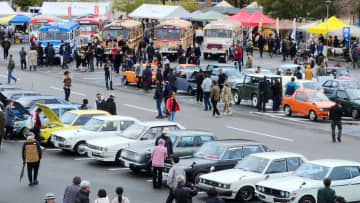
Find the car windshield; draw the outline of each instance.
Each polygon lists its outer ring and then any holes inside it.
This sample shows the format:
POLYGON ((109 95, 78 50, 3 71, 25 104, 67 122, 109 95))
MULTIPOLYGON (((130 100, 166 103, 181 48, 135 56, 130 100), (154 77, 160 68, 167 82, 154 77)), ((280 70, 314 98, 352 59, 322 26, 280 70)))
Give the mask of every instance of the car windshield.
POLYGON ((338 69, 337 71, 336 69, 336 74, 339 75, 347 76, 351 74, 347 71, 349 70, 343 69, 338 69))
POLYGON ((314 92, 309 92, 305 93, 307 94, 308 101, 314 102, 315 101, 326 101, 330 100, 326 97, 326 95, 321 92, 316 91, 314 92))
POLYGON ((147 127, 143 125, 138 123, 134 123, 134 124, 130 126, 119 135, 122 137, 124 137, 130 139, 137 139, 140 135, 144 134, 143 133, 146 128, 147 127))
POLYGON ((206 29, 205 32, 205 37, 212 38, 231 38, 232 36, 232 32, 231 30, 215 29, 206 29))
POLYGON ((347 89, 346 91, 348 95, 350 98, 350 99, 355 100, 360 100, 360 90, 358 89, 347 89))
POLYGON ((101 120, 94 118, 91 119, 81 128, 88 131, 93 131, 95 132, 104 125, 105 121, 103 120, 101 120))
POLYGON ((75 119, 76 119, 78 115, 74 113, 70 112, 67 112, 63 114, 60 118, 60 119, 63 123, 68 125, 72 124, 75 119))
POLYGON ((195 153, 195 157, 200 158, 213 159, 217 160, 221 158, 222 154, 224 153, 226 149, 224 146, 212 144, 205 144, 195 153))
POLYGON ((156 38, 165 38, 176 39, 180 39, 180 30, 178 29, 169 29, 161 28, 157 28, 156 31, 156 38))
POLYGON ((229 79, 234 78, 240 78, 241 76, 240 72, 236 69, 229 68, 227 69, 223 69, 223 71, 227 76, 229 79))
POLYGON ((129 32, 126 30, 104 30, 102 35, 104 40, 108 39, 108 38, 110 35, 111 39, 116 39, 121 36, 122 36, 124 40, 127 40, 128 38, 129 32))
POLYGON ((329 170, 329 167, 326 167, 309 163, 304 163, 296 170, 295 174, 300 177, 308 178, 317 180, 321 180, 325 178, 329 170))
POLYGON ((91 25, 87 24, 89 25, 80 25, 80 31, 83 32, 98 32, 98 25, 91 25))
POLYGON ((60 40, 66 41, 70 39, 70 37, 69 39, 70 33, 68 32, 41 32, 40 35, 40 40, 43 41, 53 41, 51 40, 62 41, 60 40))
POLYGON ((254 156, 247 156, 249 157, 245 157, 243 160, 239 161, 235 168, 258 173, 262 173, 265 169, 269 161, 268 159, 258 157, 254 156))
POLYGON ((319 84, 320 83, 314 82, 304 82, 303 85, 304 88, 306 88, 320 90, 321 88, 319 84))

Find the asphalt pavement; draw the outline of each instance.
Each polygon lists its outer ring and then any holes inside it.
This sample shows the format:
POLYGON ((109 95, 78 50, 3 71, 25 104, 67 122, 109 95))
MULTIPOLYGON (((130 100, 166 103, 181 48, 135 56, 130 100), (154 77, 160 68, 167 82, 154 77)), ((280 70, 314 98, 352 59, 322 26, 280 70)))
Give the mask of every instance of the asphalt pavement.
MULTIPOLYGON (((240 105, 233 105, 233 116, 227 117, 214 118, 209 111, 203 111, 203 105, 197 103, 195 98, 184 93, 177 94, 181 110, 176 115, 174 120, 189 129, 199 129, 213 131, 219 139, 239 138, 257 140, 278 151, 289 151, 303 154, 309 159, 329 158, 344 159, 359 161, 360 127, 360 121, 345 120, 343 128, 343 142, 334 144, 331 141, 329 121, 323 120, 312 122, 302 116, 287 117, 281 112, 273 112, 259 113, 245 101, 240 105)), ((22 141, 6 141, 0 153, 1 164, 0 169, 0 203, 40 202, 46 192, 54 192, 58 198, 57 202, 61 202, 63 193, 66 185, 70 184, 73 176, 78 175, 91 181, 92 185, 91 201, 94 201, 98 189, 105 188, 111 198, 115 197, 115 187, 124 186, 125 194, 132 202, 156 203, 164 202, 167 196, 167 189, 157 190, 152 189, 151 177, 141 174, 134 173, 125 168, 120 167, 110 163, 101 163, 84 157, 80 157, 54 149, 45 149, 40 169, 39 185, 34 187, 27 186, 27 177, 20 184, 19 179, 21 164, 21 153, 22 141)), ((121 81, 121 75, 114 74, 114 91, 118 114, 132 116, 145 121, 154 120, 157 112, 152 92, 145 93, 134 86, 122 86, 121 81)), ((44 94, 49 94, 64 97, 62 88, 63 70, 59 67, 40 67, 37 72, 23 72, 18 65, 14 72, 15 77, 21 78, 16 85, 24 89, 38 91, 44 94)), ((111 93, 105 89, 103 69, 90 73, 78 72, 70 65, 70 71, 73 77, 72 92, 70 98, 71 102, 81 103, 83 98, 87 98, 93 107, 96 93, 100 92, 106 97, 111 93)), ((261 60, 255 52, 254 66, 260 65, 264 68, 273 69, 282 63, 280 57, 271 58, 266 55, 261 60)), ((0 59, 0 82, 7 83, 7 77, 6 62, 0 59)), ((15 55, 15 63, 19 64, 18 53, 20 46, 14 46, 10 51, 15 55)), ((205 194, 200 194, 194 202, 204 202, 205 194)), ((352 74, 358 77, 360 72, 351 70, 352 74)), ((209 60, 201 62, 204 64, 217 62, 209 60)), ((288 63, 292 63, 289 59, 288 63)))

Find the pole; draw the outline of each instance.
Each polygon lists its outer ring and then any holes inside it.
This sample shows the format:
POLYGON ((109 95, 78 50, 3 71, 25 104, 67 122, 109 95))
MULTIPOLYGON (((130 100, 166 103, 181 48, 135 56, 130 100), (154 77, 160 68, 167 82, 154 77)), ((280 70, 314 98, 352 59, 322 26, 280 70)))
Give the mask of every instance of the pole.
MULTIPOLYGON (((326 17, 326 29, 327 27, 326 40, 327 40, 326 51, 327 52, 329 47, 329 41, 328 37, 329 27, 328 23, 329 17, 329 5, 331 2, 331 0, 327 0, 325 1, 326 5, 327 12, 326 17)), ((326 54, 327 57, 327 53, 326 54)))

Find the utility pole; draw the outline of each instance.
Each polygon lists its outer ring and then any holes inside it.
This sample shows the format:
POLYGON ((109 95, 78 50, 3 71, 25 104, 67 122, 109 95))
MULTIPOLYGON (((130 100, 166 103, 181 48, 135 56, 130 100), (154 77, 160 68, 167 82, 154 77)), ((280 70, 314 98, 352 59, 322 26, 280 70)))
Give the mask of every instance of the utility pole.
MULTIPOLYGON (((327 43, 327 47, 326 51, 328 51, 329 43, 328 35, 329 29, 329 25, 328 21, 329 19, 329 5, 331 2, 331 0, 327 0, 325 1, 326 5, 327 12, 326 17, 326 27, 327 31, 326 36, 327 43)), ((327 52, 326 55, 327 57, 327 52)))

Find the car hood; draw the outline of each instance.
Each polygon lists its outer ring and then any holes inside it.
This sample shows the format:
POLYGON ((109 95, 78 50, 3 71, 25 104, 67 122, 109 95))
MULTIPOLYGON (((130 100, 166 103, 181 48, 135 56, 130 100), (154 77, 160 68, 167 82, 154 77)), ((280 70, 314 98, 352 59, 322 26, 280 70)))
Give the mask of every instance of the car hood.
POLYGON ((61 130, 53 132, 52 134, 54 134, 54 135, 62 137, 66 139, 71 138, 81 133, 87 132, 85 130, 79 129, 67 129, 65 130, 61 130))
POLYGON ((246 171, 239 169, 227 169, 229 170, 225 170, 211 173, 203 175, 200 177, 202 178, 213 181, 221 183, 230 184, 234 182, 236 182, 242 179, 249 178, 261 178, 263 175, 264 174, 247 171, 246 171))
POLYGON ((55 123, 61 126, 65 125, 64 124, 54 112, 54 111, 50 109, 47 105, 36 103, 35 105, 41 109, 44 114, 49 120, 50 123, 55 123))
POLYGON ((118 136, 110 136, 108 137, 98 138, 87 141, 88 144, 100 147, 107 148, 115 148, 120 145, 122 146, 125 145, 129 146, 131 142, 137 141, 135 140, 129 139, 118 136))
POLYGON ((261 186, 279 190, 291 192, 301 189, 311 188, 322 187, 322 182, 321 180, 317 180, 305 178, 294 175, 291 175, 293 176, 289 176, 280 178, 271 179, 264 181, 259 182, 257 185, 261 185, 261 186))
POLYGON ((335 103, 331 101, 314 101, 316 102, 311 102, 313 103, 320 108, 328 108, 332 107, 335 103))
POLYGON ((357 100, 351 100, 351 102, 359 106, 360 106, 360 99, 355 99, 357 100))
POLYGON ((198 158, 194 157, 195 158, 182 159, 180 160, 179 165, 183 167, 184 168, 188 168, 192 165, 194 166, 202 164, 210 164, 215 162, 218 160, 214 160, 198 158))

